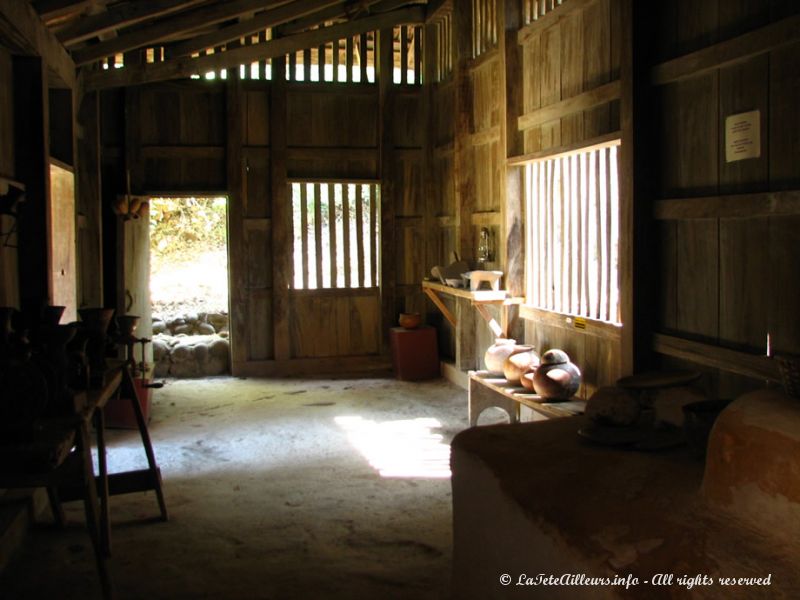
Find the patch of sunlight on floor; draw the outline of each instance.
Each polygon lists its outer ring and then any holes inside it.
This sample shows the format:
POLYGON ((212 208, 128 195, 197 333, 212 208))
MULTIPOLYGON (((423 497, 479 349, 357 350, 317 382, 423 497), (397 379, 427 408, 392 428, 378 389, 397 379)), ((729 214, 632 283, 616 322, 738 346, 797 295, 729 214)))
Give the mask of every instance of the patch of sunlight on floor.
POLYGON ((358 416, 341 416, 335 418, 335 422, 346 432, 351 443, 366 459, 369 463, 384 478, 449 478, 451 474, 449 466, 450 456, 450 446, 442 441, 443 436, 432 431, 443 426, 436 418, 422 418, 379 422, 358 416))

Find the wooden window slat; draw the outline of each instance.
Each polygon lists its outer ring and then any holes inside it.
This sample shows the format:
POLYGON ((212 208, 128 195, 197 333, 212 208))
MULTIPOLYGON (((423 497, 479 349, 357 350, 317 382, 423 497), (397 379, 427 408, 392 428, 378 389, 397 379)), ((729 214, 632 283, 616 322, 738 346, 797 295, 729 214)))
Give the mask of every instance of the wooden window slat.
POLYGON ((336 229, 337 215, 334 188, 333 184, 323 184, 327 187, 328 203, 329 239, 330 257, 330 275, 331 287, 337 287, 338 276, 337 265, 338 256, 337 251, 337 236, 336 229))
POLYGON ((345 184, 342 187, 342 202, 343 238, 344 260, 345 287, 353 287, 350 256, 350 220, 349 197, 349 185, 345 184))
POLYGON ((379 281, 378 276, 378 265, 379 261, 377 252, 379 231, 377 219, 377 208, 379 200, 378 189, 376 185, 370 186, 370 241, 371 273, 371 285, 376 287, 379 281))
POLYGON ((339 53, 339 40, 334 40, 332 43, 332 81, 337 82, 339 81, 339 66, 340 62, 339 53))
POLYGON ((306 185, 300 184, 301 227, 302 263, 302 283, 303 289, 309 288, 309 277, 308 266, 309 260, 308 237, 308 221, 307 198, 306 185))
POLYGON ((316 288, 323 288, 323 270, 322 266, 323 262, 322 225, 321 199, 320 188, 320 184, 314 184, 313 188, 314 216, 315 255, 316 269, 315 274, 316 288))
POLYGON ((346 77, 344 81, 349 82, 353 81, 354 57, 353 37, 348 37, 346 40, 346 77))
POLYGON ((355 225, 357 245, 358 275, 358 287, 364 287, 365 275, 364 260, 365 252, 363 218, 364 218, 363 207, 362 186, 354 186, 355 202, 356 211, 355 220, 355 225))
POLYGON ((368 46, 367 33, 360 34, 360 57, 359 55, 361 78, 361 82, 365 84, 368 80, 368 46))

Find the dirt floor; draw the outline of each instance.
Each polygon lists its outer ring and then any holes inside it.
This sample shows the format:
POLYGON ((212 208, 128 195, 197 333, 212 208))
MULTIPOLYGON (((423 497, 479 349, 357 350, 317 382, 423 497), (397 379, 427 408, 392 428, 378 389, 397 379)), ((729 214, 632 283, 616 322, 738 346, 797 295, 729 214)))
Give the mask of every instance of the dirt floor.
MULTIPOLYGON (((444 381, 413 383, 379 379, 326 381, 215 378, 204 380, 174 380, 155 392, 150 430, 162 472, 170 520, 164 523, 152 520, 159 514, 152 492, 113 497, 111 506, 113 555, 110 564, 117 597, 125 599, 448 599, 451 547, 451 505, 449 471, 449 440, 467 425, 466 392, 444 381)), ((65 531, 54 530, 47 512, 9 565, 0 583, 0 597, 79 599, 100 597, 91 548, 83 523, 81 503, 68 504, 69 525, 65 531)), ((109 469, 113 472, 146 466, 136 431, 110 431, 109 469)))

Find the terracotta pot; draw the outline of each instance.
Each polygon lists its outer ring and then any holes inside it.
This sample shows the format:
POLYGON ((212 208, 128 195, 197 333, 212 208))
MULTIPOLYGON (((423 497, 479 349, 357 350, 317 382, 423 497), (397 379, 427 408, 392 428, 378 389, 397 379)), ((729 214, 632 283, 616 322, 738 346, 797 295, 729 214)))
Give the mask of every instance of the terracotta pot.
POLYGON ((66 308, 65 306, 45 306, 42 310, 41 325, 45 327, 54 327, 59 325, 62 316, 66 308))
POLYGON ((570 362, 567 354, 561 350, 553 349, 544 354, 533 378, 534 389, 541 397, 549 399, 568 399, 576 393, 580 385, 581 379, 581 373, 577 366, 570 362))
POLYGON ((421 317, 420 313, 401 313, 398 322, 400 326, 406 329, 414 329, 418 327, 421 323, 421 317))
POLYGON ((516 346, 516 340, 505 338, 496 338, 495 343, 486 350, 484 357, 484 363, 488 372, 492 375, 499 376, 503 376, 503 366, 506 358, 512 354, 516 346))
POLYGON ((527 370, 520 378, 520 385, 528 391, 533 392, 535 391, 534 386, 533 379, 538 366, 536 367, 532 367, 527 370))
POLYGON ((539 356, 534 350, 532 346, 520 345, 515 347, 514 352, 508 356, 504 362, 503 371, 505 377, 509 383, 520 384, 522 375, 530 369, 539 365, 539 356))

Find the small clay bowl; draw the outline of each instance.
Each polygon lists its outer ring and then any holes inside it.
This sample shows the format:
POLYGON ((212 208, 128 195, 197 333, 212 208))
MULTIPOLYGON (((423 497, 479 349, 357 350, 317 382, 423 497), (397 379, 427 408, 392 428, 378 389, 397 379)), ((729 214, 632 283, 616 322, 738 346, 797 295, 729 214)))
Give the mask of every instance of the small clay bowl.
POLYGON ((421 317, 420 313, 401 313, 398 322, 400 326, 406 329, 414 329, 418 327, 421 323, 421 317))

